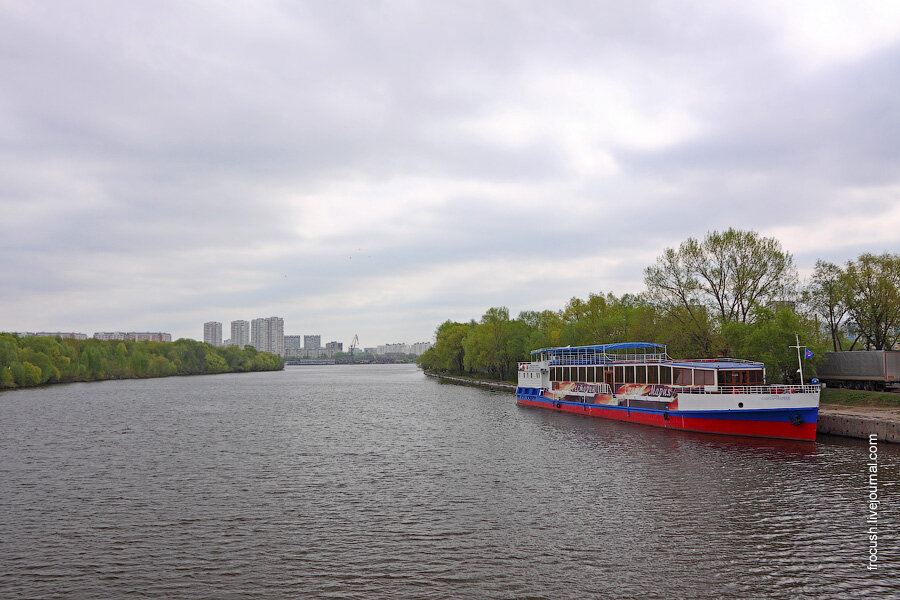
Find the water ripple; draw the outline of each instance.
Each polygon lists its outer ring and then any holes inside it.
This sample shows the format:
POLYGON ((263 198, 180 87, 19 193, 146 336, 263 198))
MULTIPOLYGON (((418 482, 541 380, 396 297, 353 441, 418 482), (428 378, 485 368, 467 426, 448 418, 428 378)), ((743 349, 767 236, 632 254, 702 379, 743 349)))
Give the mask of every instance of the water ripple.
MULTIPOLYGON (((900 587, 887 571, 866 572, 864 442, 831 438, 813 445, 687 434, 516 407, 512 396, 434 382, 408 366, 290 367, 286 372, 69 385, 0 394, 0 598, 553 598, 816 598, 899 597, 900 587)), ((898 449, 880 445, 884 531, 896 528, 898 449)), ((878 557, 895 571, 900 553, 895 538, 886 538, 878 557)))

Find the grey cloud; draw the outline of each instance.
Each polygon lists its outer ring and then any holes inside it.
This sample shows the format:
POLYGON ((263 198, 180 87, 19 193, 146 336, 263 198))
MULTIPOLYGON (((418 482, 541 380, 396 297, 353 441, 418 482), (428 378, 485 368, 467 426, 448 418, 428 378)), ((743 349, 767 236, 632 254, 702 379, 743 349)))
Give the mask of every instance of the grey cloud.
MULTIPOLYGON (((206 310, 235 311, 288 299, 299 304, 293 319, 305 319, 303 299, 350 289, 362 278, 395 277, 456 261, 508 259, 539 254, 561 262, 572 256, 627 257, 604 275, 626 286, 638 278, 647 252, 718 227, 764 228, 785 219, 808 219, 808 202, 839 203, 836 186, 889 184, 897 180, 897 113, 889 82, 898 62, 897 48, 807 77, 785 62, 778 32, 743 5, 572 3, 311 2, 241 5, 162 3, 34 3, 0 8, 0 207, 4 212, 0 302, 55 297, 61 306, 73 298, 102 299, 105 291, 79 281, 61 255, 88 271, 118 264, 109 281, 132 282, 133 292, 117 291, 118 303, 81 318, 91 324, 135 314, 173 328, 186 327, 206 310), (700 135, 653 152, 610 143, 608 150, 622 169, 616 174, 576 175, 560 140, 541 136, 514 145, 461 127, 516 102, 519 86, 540 69, 578 72, 613 79, 634 91, 634 105, 651 113, 675 105, 700 121, 700 135), (326 195, 346 181, 386 189, 405 179, 439 183, 462 180, 547 190, 544 207, 519 208, 476 192, 448 192, 444 201, 421 206, 428 219, 413 214, 351 230, 343 225, 341 197, 326 195), (304 222, 311 196, 329 204, 336 233, 321 237, 304 222), (264 248, 279 248, 277 255, 254 258, 264 248), (197 289, 217 280, 225 288, 197 289), (155 287, 161 278, 172 297, 155 287)), ((516 283, 499 296, 462 286, 397 308, 358 316, 415 331, 441 310, 501 304, 540 309, 549 284, 559 285, 560 305, 572 294, 596 291, 587 272, 583 292, 567 279, 516 283)), ((319 314, 321 322, 347 323, 347 316, 319 314)), ((28 315, 6 313, 12 329, 28 315)), ((75 320, 80 312, 60 312, 53 318, 75 320)))

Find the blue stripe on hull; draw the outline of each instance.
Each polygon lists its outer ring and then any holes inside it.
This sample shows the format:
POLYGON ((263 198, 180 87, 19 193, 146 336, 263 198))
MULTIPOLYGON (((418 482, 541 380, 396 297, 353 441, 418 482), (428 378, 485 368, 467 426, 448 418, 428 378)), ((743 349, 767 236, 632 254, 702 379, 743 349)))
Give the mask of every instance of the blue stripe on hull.
POLYGON ((671 417, 679 416, 687 418, 735 420, 777 422, 793 422, 799 414, 802 423, 817 423, 818 407, 733 410, 707 411, 691 411, 665 410, 637 407, 615 406, 558 400, 554 401, 541 395, 527 394, 517 394, 517 399, 543 403, 551 407, 557 404, 568 406, 581 407, 587 406, 593 409, 601 409, 611 411, 624 411, 662 415, 667 413, 671 417))

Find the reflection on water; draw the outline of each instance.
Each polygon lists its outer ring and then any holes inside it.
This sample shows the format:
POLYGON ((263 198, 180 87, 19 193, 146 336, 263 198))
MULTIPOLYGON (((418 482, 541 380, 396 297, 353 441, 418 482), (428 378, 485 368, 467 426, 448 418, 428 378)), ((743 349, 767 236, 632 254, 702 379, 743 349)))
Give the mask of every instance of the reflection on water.
MULTIPOLYGON (((517 407, 512 395, 444 384, 425 378, 412 366, 290 367, 285 372, 71 385, 0 394, 0 497, 5 515, 0 524, 3 551, 0 596, 105 598, 140 594, 147 597, 514 598, 814 598, 897 597, 900 588, 888 574, 867 572, 868 541, 865 535, 865 442, 828 437, 815 444, 693 434, 517 407)), ((898 448, 880 444, 884 528, 896 527, 898 448)), ((878 558, 897 568, 897 538, 887 540, 878 558)))

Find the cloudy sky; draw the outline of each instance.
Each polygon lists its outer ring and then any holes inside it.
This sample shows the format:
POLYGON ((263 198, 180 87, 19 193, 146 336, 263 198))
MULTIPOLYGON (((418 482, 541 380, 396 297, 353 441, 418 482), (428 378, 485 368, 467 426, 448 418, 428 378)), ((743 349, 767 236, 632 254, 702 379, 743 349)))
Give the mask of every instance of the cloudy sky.
POLYGON ((0 1, 0 330, 160 330, 201 339, 203 321, 238 319, 283 315, 286 333, 315 334, 347 343, 357 332, 363 345, 431 339, 440 321, 479 318, 488 307, 506 305, 512 311, 562 307, 571 296, 642 291, 644 270, 666 246, 732 226, 778 237, 805 274, 819 257, 841 263, 865 251, 900 253, 900 3, 841 2, 399 1, 172 2, 0 1))

